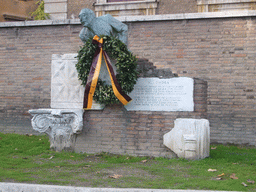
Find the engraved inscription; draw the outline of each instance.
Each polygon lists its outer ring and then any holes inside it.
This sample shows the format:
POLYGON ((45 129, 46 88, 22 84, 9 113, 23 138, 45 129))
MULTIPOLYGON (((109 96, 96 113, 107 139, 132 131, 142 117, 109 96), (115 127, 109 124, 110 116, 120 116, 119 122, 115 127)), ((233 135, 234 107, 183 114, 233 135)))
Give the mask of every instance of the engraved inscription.
POLYGON ((129 94, 133 100, 126 106, 125 106, 127 110, 134 111, 190 111, 194 111, 193 94, 193 79, 184 77, 180 77, 178 78, 165 79, 153 78, 142 78, 138 79, 137 83, 135 86, 133 91, 129 94))

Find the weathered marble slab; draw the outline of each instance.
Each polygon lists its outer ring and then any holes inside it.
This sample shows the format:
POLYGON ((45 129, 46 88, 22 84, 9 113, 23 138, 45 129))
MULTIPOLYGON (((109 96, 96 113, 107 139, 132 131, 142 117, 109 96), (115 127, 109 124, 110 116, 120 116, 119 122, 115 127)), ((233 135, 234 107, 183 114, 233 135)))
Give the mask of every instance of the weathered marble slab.
POLYGON ((194 81, 192 78, 182 77, 177 77, 175 78, 166 79, 152 78, 142 78, 138 79, 133 91, 129 95, 133 100, 128 104, 124 107, 129 111, 194 111, 193 93, 194 85, 194 81))
MULTIPOLYGON (((83 109, 84 88, 81 84, 81 82, 78 78, 78 74, 75 65, 77 62, 77 58, 75 58, 78 54, 65 54, 61 55, 53 54, 52 57, 52 63, 51 74, 52 72, 51 81, 51 108, 64 109, 83 109)), ((96 104, 98 103, 93 102, 92 109, 97 110, 103 109, 105 105, 96 104)))
MULTIPOLYGON (((129 94, 133 100, 132 102, 125 106, 127 110, 134 111, 194 111, 193 94, 193 89, 194 83, 193 79, 185 77, 180 77, 178 78, 163 79, 155 78, 139 78, 133 92, 129 94)), ((54 54, 52 57, 52 62, 51 95, 51 108, 65 109, 69 108, 76 109, 82 109, 84 93, 84 88, 78 79, 78 75, 75 66, 77 62, 76 54, 68 54, 60 55, 54 54)), ((103 63, 100 77, 107 82, 108 73, 106 71, 103 63)), ((92 108, 97 110, 103 109, 105 105, 101 105, 94 102, 92 108)))
POLYGON ((163 144, 177 154, 178 157, 188 159, 202 159, 208 157, 210 152, 210 130, 209 121, 206 119, 187 119, 179 118, 181 119, 176 119, 174 123, 174 128, 163 136, 163 144))

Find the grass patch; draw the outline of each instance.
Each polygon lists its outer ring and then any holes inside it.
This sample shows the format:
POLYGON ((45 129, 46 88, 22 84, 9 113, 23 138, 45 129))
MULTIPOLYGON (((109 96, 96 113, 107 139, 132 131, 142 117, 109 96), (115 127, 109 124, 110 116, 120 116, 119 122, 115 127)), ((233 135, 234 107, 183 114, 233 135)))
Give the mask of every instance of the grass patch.
POLYGON ((66 152, 59 153, 50 150, 48 136, 31 136, 12 134, 0 134, 0 182, 18 182, 44 184, 67 185, 93 187, 109 187, 132 188, 173 189, 190 189, 213 190, 246 191, 256 191, 256 184, 251 182, 256 180, 256 149, 251 147, 247 147, 216 145, 212 146, 210 157, 202 160, 190 161, 183 159, 175 159, 138 157, 115 155, 104 153, 91 155, 85 154, 66 152), (214 172, 207 170, 216 169, 214 172), (246 188, 242 183, 247 184, 246 188))

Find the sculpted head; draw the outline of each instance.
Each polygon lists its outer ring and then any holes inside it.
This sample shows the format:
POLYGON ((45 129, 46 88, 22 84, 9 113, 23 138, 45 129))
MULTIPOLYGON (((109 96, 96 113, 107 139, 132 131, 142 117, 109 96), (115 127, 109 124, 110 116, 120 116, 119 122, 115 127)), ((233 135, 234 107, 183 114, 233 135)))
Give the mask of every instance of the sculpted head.
POLYGON ((79 15, 80 20, 83 26, 85 26, 85 27, 89 25, 95 17, 96 17, 94 12, 90 9, 84 8, 86 9, 82 9, 79 15))

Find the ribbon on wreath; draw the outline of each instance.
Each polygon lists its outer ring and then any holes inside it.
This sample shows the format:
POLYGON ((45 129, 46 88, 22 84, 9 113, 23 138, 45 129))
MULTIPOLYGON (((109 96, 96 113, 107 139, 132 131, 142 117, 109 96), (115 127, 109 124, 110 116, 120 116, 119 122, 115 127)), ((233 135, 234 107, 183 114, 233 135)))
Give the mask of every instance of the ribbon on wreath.
POLYGON ((102 61, 102 54, 103 56, 110 76, 113 91, 115 95, 120 101, 122 103, 125 105, 129 103, 132 99, 122 91, 121 87, 117 81, 112 65, 108 56, 106 52, 102 49, 103 45, 103 41, 102 37, 101 40, 96 34, 93 39, 92 43, 98 45, 98 46, 94 55, 94 56, 87 81, 85 88, 84 97, 83 108, 86 109, 91 109, 92 105, 93 97, 96 87, 98 80, 99 75, 102 61))

